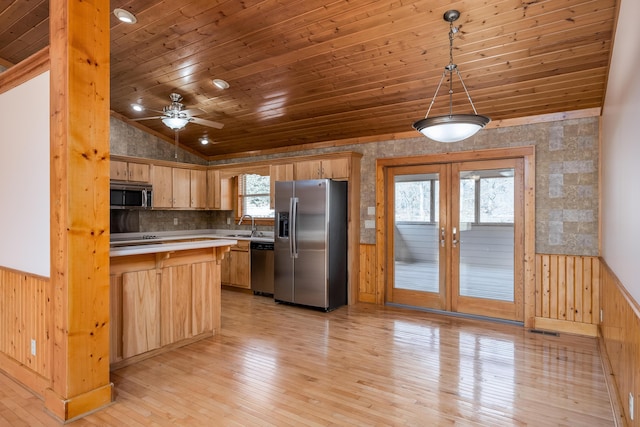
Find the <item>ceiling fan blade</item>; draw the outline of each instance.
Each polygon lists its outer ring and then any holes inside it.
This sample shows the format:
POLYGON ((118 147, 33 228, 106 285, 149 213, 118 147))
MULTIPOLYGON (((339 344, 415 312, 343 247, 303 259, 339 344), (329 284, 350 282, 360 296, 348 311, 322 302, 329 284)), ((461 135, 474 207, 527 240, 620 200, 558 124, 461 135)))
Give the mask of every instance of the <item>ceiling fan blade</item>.
POLYGON ((191 108, 193 109, 181 110, 181 113, 185 113, 189 116, 193 116, 205 114, 207 113, 205 111, 198 108, 191 108))
POLYGON ((138 121, 154 119, 161 119, 165 117, 166 116, 155 116, 151 117, 146 117, 133 119, 129 119, 132 121, 138 121))
POLYGON ((221 129, 223 128, 224 124, 217 122, 203 119, 195 117, 191 117, 190 120, 191 122, 205 126, 212 127, 212 128, 221 129))

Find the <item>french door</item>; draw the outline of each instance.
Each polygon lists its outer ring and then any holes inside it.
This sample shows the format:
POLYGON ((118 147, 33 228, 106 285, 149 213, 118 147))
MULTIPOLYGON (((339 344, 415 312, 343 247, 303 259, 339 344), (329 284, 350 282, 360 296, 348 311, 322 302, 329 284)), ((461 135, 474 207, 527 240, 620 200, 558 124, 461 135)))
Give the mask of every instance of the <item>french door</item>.
POLYGON ((440 310, 523 321, 523 220, 524 216, 523 179, 523 161, 519 158, 508 159, 458 162, 391 167, 387 169, 386 184, 387 209, 385 213, 388 241, 386 273, 386 298, 388 302, 440 310))

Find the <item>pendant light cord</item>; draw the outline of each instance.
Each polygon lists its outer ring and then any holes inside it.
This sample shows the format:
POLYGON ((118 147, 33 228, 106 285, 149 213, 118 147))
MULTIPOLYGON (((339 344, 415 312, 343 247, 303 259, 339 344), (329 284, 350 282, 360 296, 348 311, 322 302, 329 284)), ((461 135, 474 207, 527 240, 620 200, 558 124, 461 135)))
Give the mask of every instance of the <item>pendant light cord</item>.
POLYGON ((457 66, 453 61, 453 44, 454 36, 458 31, 457 27, 453 27, 453 21, 450 21, 449 42, 449 53, 450 61, 448 65, 446 66, 431 102, 425 116, 427 119, 437 95, 447 73, 449 73, 449 117, 453 115, 453 72, 455 71, 460 81, 475 115, 478 115, 475 107, 470 96, 457 66))

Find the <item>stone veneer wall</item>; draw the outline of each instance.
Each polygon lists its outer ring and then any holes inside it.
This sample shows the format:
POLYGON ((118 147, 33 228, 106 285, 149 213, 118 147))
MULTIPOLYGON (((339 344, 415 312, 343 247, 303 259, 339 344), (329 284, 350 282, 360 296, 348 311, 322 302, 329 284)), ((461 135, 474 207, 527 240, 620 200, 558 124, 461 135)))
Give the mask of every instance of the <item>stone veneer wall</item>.
MULTIPOLYGON (((212 165, 342 151, 362 152, 361 175, 361 243, 375 244, 375 229, 365 229, 365 220, 374 220, 376 216, 367 214, 367 208, 375 205, 375 185, 376 159, 450 152, 526 146, 536 146, 536 253, 598 256, 598 214, 599 200, 598 173, 599 153, 598 149, 599 118, 593 117, 501 128, 487 129, 462 142, 450 144, 435 143, 421 136, 401 140, 349 145, 266 156, 236 159, 229 162, 211 162, 212 165)), ((175 149, 172 145, 112 118, 111 123, 111 146, 112 154, 167 160, 174 159, 175 149)), ((141 227, 155 227, 148 231, 183 229, 174 227, 172 220, 179 211, 171 211, 165 215, 148 212, 150 218, 141 219, 141 227)), ((204 221, 201 217, 184 219, 184 223, 196 225, 208 223, 207 228, 227 228, 226 221, 227 214, 205 212, 183 214, 208 216, 204 221)), ((180 162, 203 164, 203 160, 179 149, 180 162)))
POLYGON ((365 220, 375 220, 375 215, 368 215, 368 207, 375 206, 375 185, 376 159, 383 158, 421 155, 438 153, 527 146, 535 146, 536 158, 536 253, 598 256, 598 219, 599 197, 598 179, 599 137, 599 118, 594 117, 482 130, 467 140, 451 144, 436 143, 421 136, 401 140, 349 145, 269 156, 253 157, 249 159, 237 159, 238 162, 296 155, 308 155, 339 151, 350 151, 362 153, 361 172, 361 243, 375 244, 375 229, 365 228, 365 220))

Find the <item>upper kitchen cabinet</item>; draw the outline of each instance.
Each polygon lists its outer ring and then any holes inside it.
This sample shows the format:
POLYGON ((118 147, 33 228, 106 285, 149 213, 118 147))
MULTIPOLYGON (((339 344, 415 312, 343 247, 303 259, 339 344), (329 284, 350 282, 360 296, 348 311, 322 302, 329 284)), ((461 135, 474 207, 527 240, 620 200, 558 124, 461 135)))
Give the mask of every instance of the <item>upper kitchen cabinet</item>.
POLYGON ((204 208, 206 205, 206 171, 202 170, 192 170, 184 168, 176 168, 165 166, 153 165, 151 171, 151 182, 153 186, 153 208, 189 208, 193 209, 204 208))
POLYGON ((221 176, 221 171, 213 169, 209 169, 206 173, 207 185, 207 197, 206 207, 210 209, 219 210, 233 210, 233 178, 221 176))
POLYGON ((270 166, 270 206, 272 209, 275 208, 275 181, 290 181, 294 179, 294 168, 293 164, 289 163, 290 164, 279 164, 270 166))
POLYGON ((122 161, 112 160, 110 162, 110 179, 112 180, 138 182, 144 182, 146 183, 150 181, 150 165, 146 164, 122 161))
POLYGON ((331 178, 332 179, 347 179, 350 175, 350 158, 343 158, 327 159, 317 160, 299 161, 294 164, 294 176, 295 180, 315 179, 331 178))

